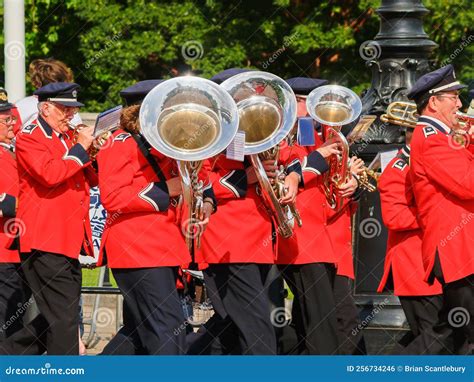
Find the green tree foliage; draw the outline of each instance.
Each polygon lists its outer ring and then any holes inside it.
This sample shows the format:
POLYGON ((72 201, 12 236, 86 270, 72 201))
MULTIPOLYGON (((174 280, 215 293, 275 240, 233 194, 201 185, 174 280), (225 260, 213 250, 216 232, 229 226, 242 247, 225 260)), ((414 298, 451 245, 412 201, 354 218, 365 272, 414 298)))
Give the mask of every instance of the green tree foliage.
MULTIPOLYGON (((99 111, 119 103, 119 90, 139 80, 154 78, 169 78, 191 70, 207 78, 228 67, 249 67, 270 71, 283 77, 306 76, 325 78, 360 91, 369 86, 370 74, 359 54, 360 44, 375 37, 380 23, 375 11, 380 4, 380 0, 345 0, 331 1, 299 0, 221 1, 213 0, 195 1, 99 0, 95 1, 73 0, 25 0, 27 62, 40 57, 53 56, 64 61, 73 68, 77 80, 83 87, 83 94, 88 110, 99 111)), ((472 60, 474 47, 474 34, 471 28, 474 13, 469 0, 425 0, 424 4, 432 11, 425 19, 425 30, 440 46, 433 57, 435 65, 453 63, 457 68, 458 76, 466 82, 473 78, 472 60)))

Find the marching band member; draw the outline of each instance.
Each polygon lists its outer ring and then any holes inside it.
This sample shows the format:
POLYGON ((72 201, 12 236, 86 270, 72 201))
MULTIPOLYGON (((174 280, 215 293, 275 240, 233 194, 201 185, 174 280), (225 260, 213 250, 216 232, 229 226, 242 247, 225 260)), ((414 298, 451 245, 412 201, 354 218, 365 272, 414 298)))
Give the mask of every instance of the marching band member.
POLYGON ((18 246, 15 240, 17 234, 15 218, 16 214, 19 182, 16 162, 12 140, 14 138, 13 127, 16 121, 16 117, 12 113, 13 104, 9 103, 6 91, 0 87, 0 334, 2 340, 20 329, 22 320, 17 318, 16 314, 25 301, 26 294, 24 290, 25 286, 23 282, 24 275, 21 270, 18 246), (8 321, 14 316, 13 322, 8 321))
MULTIPOLYGON (((277 264, 295 297, 293 310, 298 341, 298 349, 299 353, 316 354, 337 354, 339 344, 337 336, 334 296, 332 290, 332 281, 336 257, 327 228, 325 212, 326 199, 321 188, 321 174, 329 169, 325 159, 338 151, 337 144, 323 146, 315 128, 314 130, 315 144, 311 146, 299 146, 304 158, 302 171, 304 182, 304 190, 300 192, 296 201, 296 206, 303 222, 303 226, 294 230, 293 236, 288 239, 279 238, 277 264)), ((297 95, 298 107, 298 117, 304 117, 308 115, 306 108, 306 95, 314 89, 327 83, 325 80, 298 77, 286 80, 297 95)))
MULTIPOLYGON (((202 249, 198 254, 198 262, 210 264, 204 271, 207 285, 213 285, 210 295, 214 307, 222 319, 227 320, 229 327, 237 329, 242 354, 276 354, 276 343, 275 330, 271 321, 270 302, 268 294, 264 286, 269 270, 274 261, 272 221, 257 190, 258 181, 254 170, 247 158, 242 162, 228 159, 225 154, 219 154, 212 162, 210 175, 218 205, 218 209, 207 229, 202 241, 202 249)), ((291 172, 284 183, 289 188, 287 200, 294 200, 298 187, 298 175, 291 172)), ((247 71, 243 69, 229 69, 215 75, 211 80, 219 84, 232 76, 247 71)), ((274 161, 262 161, 268 176, 275 177, 276 167, 274 161)))
MULTIPOLYGON (((185 320, 176 286, 178 267, 192 261, 177 221, 177 201, 182 191, 176 161, 152 149, 140 134, 139 113, 141 103, 145 97, 161 80, 146 80, 136 84, 120 92, 126 104, 121 116, 120 127, 105 144, 97 156, 101 197, 108 216, 102 240, 101 250, 124 297, 124 326, 113 344, 103 354, 117 354, 120 341, 129 341, 144 354, 185 354, 185 330, 180 329, 185 320)), ((206 226, 214 204, 212 198, 205 193, 204 204, 205 219, 201 224, 206 226)))
POLYGON ((420 117, 411 142, 410 170, 409 174, 412 184, 418 212, 418 220, 423 232, 422 254, 425 270, 425 279, 431 283, 436 279, 442 284, 444 301, 439 320, 434 330, 441 339, 446 331, 440 330, 451 324, 457 338, 450 351, 457 352, 466 340, 472 345, 474 341, 474 248, 471 241, 474 236, 474 225, 471 221, 474 214, 474 157, 467 149, 453 141, 452 131, 458 124, 456 113, 461 106, 458 91, 464 87, 456 80, 453 65, 448 65, 420 77, 410 91, 408 97, 416 102, 420 117))
POLYGON ((336 264, 336 272, 333 282, 333 289, 336 305, 336 313, 338 328, 338 335, 340 343, 339 350, 341 354, 351 355, 366 354, 365 340, 362 331, 357 329, 360 323, 359 312, 356 306, 353 296, 353 283, 355 278, 352 239, 352 217, 356 212, 358 205, 358 201, 361 191, 357 190, 358 184, 356 177, 364 164, 362 160, 356 157, 352 157, 350 163, 351 180, 341 187, 338 191, 345 200, 339 212, 335 212, 331 208, 327 208, 327 228, 332 245, 337 257, 336 264))
POLYGON ((442 305, 442 289, 440 283, 436 280, 431 286, 424 281, 425 272, 423 266, 422 255, 422 239, 423 235, 417 219, 418 212, 409 175, 410 161, 410 143, 414 128, 406 127, 406 146, 401 149, 397 155, 387 166, 378 181, 378 189, 380 193, 383 221, 388 230, 388 238, 383 277, 376 292, 382 293, 387 285, 393 287, 394 293, 399 299, 411 330, 412 338, 420 336, 422 340, 415 341, 407 350, 419 354, 423 354, 432 346, 436 344, 433 328, 436 323, 438 315, 442 305))
POLYGON ((76 145, 68 137, 69 123, 78 107, 84 105, 76 100, 79 84, 59 82, 42 87, 35 92, 39 101, 39 117, 17 135, 16 149, 20 182, 18 210, 17 214, 22 266, 28 285, 32 291, 41 316, 2 343, 3 351, 8 354, 41 354, 45 350, 50 354, 78 354, 78 308, 81 284, 81 273, 78 258, 81 248, 91 256, 91 233, 88 221, 89 205, 89 186, 96 184, 97 178, 90 166, 91 162, 87 152, 93 141, 92 128, 84 126, 78 133, 76 145))
MULTIPOLYGON (((35 59, 29 64, 28 75, 31 83, 36 90, 51 83, 62 82, 73 83, 74 79, 72 71, 66 64, 61 61, 50 58, 45 59, 35 59)), ((38 112, 38 99, 37 95, 31 95, 20 100, 15 103, 16 108, 14 112, 18 119, 18 123, 14 126, 16 127, 15 134, 16 134, 18 130, 29 125, 33 120, 37 118, 38 112)), ((77 112, 71 122, 75 125, 81 124, 82 122, 78 113, 77 112)))

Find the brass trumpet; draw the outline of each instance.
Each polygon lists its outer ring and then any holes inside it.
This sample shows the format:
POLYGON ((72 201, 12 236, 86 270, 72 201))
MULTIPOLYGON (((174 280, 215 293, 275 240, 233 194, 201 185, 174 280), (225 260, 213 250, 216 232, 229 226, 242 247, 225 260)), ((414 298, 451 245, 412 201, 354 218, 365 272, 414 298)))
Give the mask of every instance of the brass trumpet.
POLYGON ((456 114, 458 122, 458 128, 453 128, 450 133, 454 142, 459 145, 466 147, 473 143, 472 140, 472 136, 469 135, 469 131, 474 124, 474 115, 472 115, 458 111, 456 114))
MULTIPOLYGON (((113 132, 119 128, 119 126, 115 126, 115 127, 103 132, 99 135, 95 137, 93 142, 87 151, 89 156, 93 160, 95 160, 97 155, 100 150, 102 146, 111 136, 113 132)), ((69 128, 73 131, 73 139, 72 137, 73 144, 77 144, 78 135, 79 131, 86 125, 83 124, 75 125, 70 122, 68 124, 69 128)))
POLYGON ((369 167, 364 166, 358 176, 359 187, 360 187, 364 189, 368 192, 375 192, 377 188, 377 186, 376 185, 380 176, 378 173, 373 170, 368 168, 369 167), (375 180, 375 185, 370 182, 370 178, 371 179, 375 180))
POLYGON ((467 113, 463 113, 459 111, 456 114, 460 127, 465 131, 469 131, 469 130, 474 124, 474 115, 471 115, 467 113))

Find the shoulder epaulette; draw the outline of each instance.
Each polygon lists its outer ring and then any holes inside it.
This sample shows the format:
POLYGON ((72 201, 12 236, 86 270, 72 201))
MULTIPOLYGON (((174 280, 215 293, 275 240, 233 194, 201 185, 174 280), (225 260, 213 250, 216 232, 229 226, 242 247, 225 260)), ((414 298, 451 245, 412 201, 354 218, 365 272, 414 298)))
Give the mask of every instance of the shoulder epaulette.
POLYGON ((423 133, 425 137, 426 138, 432 135, 434 135, 438 134, 438 133, 436 128, 432 126, 426 126, 424 127, 423 128, 423 133))
POLYGON ((31 134, 38 126, 38 124, 31 124, 29 125, 24 127, 21 131, 22 133, 31 134))
POLYGON ((402 159, 399 159, 393 163, 392 167, 398 169, 402 171, 406 168, 408 164, 407 164, 406 160, 402 159))
POLYGON ((132 136, 130 135, 132 134, 127 133, 121 133, 116 136, 115 137, 113 141, 124 141, 132 136))

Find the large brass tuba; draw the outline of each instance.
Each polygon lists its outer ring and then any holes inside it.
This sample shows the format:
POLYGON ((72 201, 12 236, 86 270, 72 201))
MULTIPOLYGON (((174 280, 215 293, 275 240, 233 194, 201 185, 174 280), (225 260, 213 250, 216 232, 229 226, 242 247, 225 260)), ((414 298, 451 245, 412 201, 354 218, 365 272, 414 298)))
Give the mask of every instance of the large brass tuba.
POLYGON ((168 79, 154 88, 145 98, 140 109, 140 121, 141 131, 145 138, 156 150, 169 157, 177 160, 183 187, 183 198, 188 207, 188 219, 184 224, 185 235, 189 249, 193 247, 193 238, 196 238, 197 247, 199 247, 200 233, 196 233, 196 223, 202 213, 203 199, 203 182, 197 179, 203 160, 215 156, 225 149, 233 139, 237 131, 239 118, 235 103, 228 93, 218 85, 208 80, 190 76, 168 79))
POLYGON ((360 99, 354 92, 347 88, 337 85, 326 85, 313 90, 308 96, 306 102, 307 110, 311 117, 320 123, 324 132, 325 142, 339 144, 340 155, 331 155, 328 159, 329 169, 324 175, 324 190, 326 198, 331 208, 337 211, 342 207, 343 200, 339 195, 337 191, 340 186, 347 182, 350 175, 349 160, 349 145, 341 130, 342 127, 351 123, 359 117, 362 109, 362 104, 360 99))
POLYGON ((234 76, 223 82, 221 86, 228 91, 236 103, 239 111, 239 130, 245 132, 244 154, 249 155, 258 179, 264 201, 276 221, 278 231, 282 237, 287 238, 293 235, 294 220, 301 226, 302 222, 295 205, 282 206, 279 201, 286 191, 283 186, 286 174, 283 165, 278 169, 276 178, 273 184, 269 181, 261 161, 271 159, 277 161, 279 154, 279 143, 285 139, 293 127, 296 120, 296 99, 292 90, 286 82, 274 74, 258 71, 251 71, 234 76))

